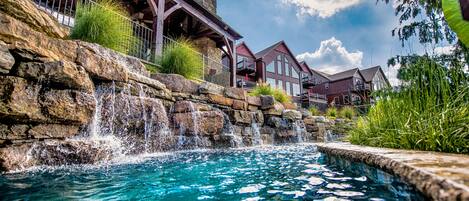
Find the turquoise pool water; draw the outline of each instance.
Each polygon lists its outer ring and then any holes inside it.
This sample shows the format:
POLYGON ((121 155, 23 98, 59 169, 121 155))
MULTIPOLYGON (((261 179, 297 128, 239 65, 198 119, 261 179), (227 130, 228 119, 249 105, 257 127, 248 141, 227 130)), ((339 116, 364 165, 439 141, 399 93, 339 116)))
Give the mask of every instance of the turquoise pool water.
POLYGON ((52 168, 42 168, 22 173, 9 174, 0 176, 0 199, 7 200, 172 200, 176 201, 195 200, 338 200, 421 200, 421 196, 411 188, 394 178, 384 178, 372 179, 356 172, 344 170, 344 167, 330 162, 327 157, 317 152, 313 145, 297 145, 234 150, 177 152, 150 157, 143 161, 133 163, 97 166, 92 167, 88 166, 52 168))

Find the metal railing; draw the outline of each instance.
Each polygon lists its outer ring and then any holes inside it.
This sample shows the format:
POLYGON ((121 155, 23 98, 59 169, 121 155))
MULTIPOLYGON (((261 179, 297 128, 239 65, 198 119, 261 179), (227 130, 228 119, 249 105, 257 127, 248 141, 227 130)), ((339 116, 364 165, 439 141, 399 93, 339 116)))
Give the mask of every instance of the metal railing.
POLYGON ((308 100, 314 99, 319 100, 327 100, 326 95, 314 93, 305 92, 307 93, 303 93, 302 96, 303 99, 308 100))
MULTIPOLYGON (((126 41, 121 41, 119 49, 123 53, 137 58, 144 62, 156 65, 155 43, 154 30, 139 22, 131 19, 116 12, 116 17, 120 18, 125 22, 122 26, 122 30, 131 30, 126 41)), ((50 14, 57 19, 60 24, 71 28, 75 26, 76 11, 78 3, 82 4, 82 6, 101 6, 96 1, 90 0, 33 0, 40 9, 50 14)), ((204 73, 204 80, 224 86, 229 86, 230 82, 230 68, 222 63, 221 58, 215 59, 209 57, 199 52, 193 51, 202 58, 204 73)), ((176 43, 177 42, 165 36, 164 38, 163 44, 176 43)))

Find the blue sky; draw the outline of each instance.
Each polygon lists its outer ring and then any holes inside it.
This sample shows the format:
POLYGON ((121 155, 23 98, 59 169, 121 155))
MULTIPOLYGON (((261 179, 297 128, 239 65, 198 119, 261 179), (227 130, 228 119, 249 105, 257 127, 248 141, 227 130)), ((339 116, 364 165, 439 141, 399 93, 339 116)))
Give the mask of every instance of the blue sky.
POLYGON ((256 52, 280 40, 285 40, 293 52, 301 60, 306 60, 313 68, 332 73, 356 67, 364 68, 381 65, 384 69, 393 84, 397 84, 395 77, 396 69, 387 67, 386 63, 389 58, 397 54, 405 54, 412 51, 413 46, 402 48, 399 40, 391 35, 392 29, 398 25, 398 19, 394 14, 393 5, 387 5, 381 2, 377 4, 375 0, 218 0, 218 13, 223 19, 244 36, 244 41, 256 52))

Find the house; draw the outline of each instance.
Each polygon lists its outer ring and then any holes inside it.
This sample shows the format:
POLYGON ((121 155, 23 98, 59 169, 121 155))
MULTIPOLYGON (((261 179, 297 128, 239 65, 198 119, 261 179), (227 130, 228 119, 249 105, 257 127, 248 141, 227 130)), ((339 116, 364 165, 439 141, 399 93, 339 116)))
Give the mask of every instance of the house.
MULTIPOLYGON (((122 45, 129 50, 129 55, 136 57, 147 63, 151 63, 155 61, 155 56, 162 54, 164 44, 171 43, 173 38, 184 37, 194 42, 203 58, 206 78, 217 78, 218 84, 234 86, 236 81, 235 74, 235 42, 243 37, 226 23, 216 13, 217 0, 116 0, 127 9, 130 19, 123 17, 122 18, 129 21, 129 26, 132 26, 133 33, 130 33, 140 42, 130 41, 122 41, 122 45), (226 55, 229 61, 227 66, 222 65, 222 54, 226 55)), ((38 6, 47 11, 55 14, 59 22, 67 26, 74 26, 74 18, 77 1, 58 1, 34 0, 38 6)), ((95 1, 83 1, 86 3, 95 4, 95 1)))
MULTIPOLYGON (((330 105, 340 106, 353 105, 362 105, 374 102, 371 92, 384 89, 390 86, 389 82, 380 66, 370 68, 361 70, 356 68, 330 75, 316 70, 312 70, 313 74, 307 79, 311 79, 313 83, 309 88, 309 93, 325 95, 327 98, 327 104, 330 105)), ((310 101, 304 104, 312 104, 310 101)))
POLYGON ((313 90, 314 86, 318 85, 325 82, 329 82, 329 79, 321 73, 312 69, 305 61, 300 63, 302 70, 302 74, 301 76, 302 80, 303 92, 301 98, 301 103, 302 107, 307 108, 314 106, 322 110, 326 109, 328 105, 327 100, 325 93, 318 93, 313 90))
POLYGON ((302 81, 300 76, 302 69, 300 64, 294 55, 284 41, 281 41, 255 54, 259 80, 277 88, 285 90, 288 95, 292 96, 293 100, 300 103, 301 95, 303 92, 302 81))
MULTIPOLYGON (((241 42, 243 43, 238 44, 236 48, 236 73, 237 87, 249 89, 255 87, 260 78, 257 68, 256 63, 256 59, 255 55, 245 42, 241 42)), ((225 64, 228 61, 225 59, 225 64)))

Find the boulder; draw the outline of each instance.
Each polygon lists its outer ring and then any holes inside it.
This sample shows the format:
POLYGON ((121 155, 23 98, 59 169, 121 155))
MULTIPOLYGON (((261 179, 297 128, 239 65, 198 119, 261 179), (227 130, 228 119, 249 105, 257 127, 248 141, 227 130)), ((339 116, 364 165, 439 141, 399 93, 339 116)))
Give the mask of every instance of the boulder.
POLYGON ((318 132, 319 131, 319 127, 318 126, 310 125, 306 125, 306 128, 307 132, 318 132))
POLYGON ((243 101, 237 100, 233 100, 233 103, 232 108, 236 110, 247 110, 247 103, 243 101))
POLYGON ((296 104, 295 103, 291 103, 285 102, 286 103, 282 103, 285 109, 294 110, 296 110, 298 108, 296 104))
POLYGON ((281 103, 276 102, 274 105, 274 106, 269 109, 264 111, 265 116, 266 115, 281 116, 282 116, 282 114, 285 109, 281 103))
POLYGON ((54 61, 52 62, 41 63, 37 62, 21 63, 18 68, 16 74, 21 77, 37 80, 44 81, 49 81, 54 84, 58 84, 66 88, 73 89, 84 90, 88 92, 94 92, 94 86, 86 71, 80 66, 78 66, 74 63, 66 61, 54 61))
POLYGON ((327 122, 327 119, 323 116, 314 116, 312 117, 316 123, 323 123, 327 122))
POLYGON ((248 108, 249 111, 254 111, 252 112, 259 111, 259 108, 257 106, 249 105, 248 108))
POLYGON ((227 98, 221 95, 212 94, 208 94, 208 101, 214 104, 215 104, 226 106, 230 106, 230 108, 233 104, 233 99, 227 98))
POLYGON ((37 6, 30 0, 2 0, 0 3, 0 11, 5 13, 25 23, 36 31, 44 33, 52 37, 61 38, 65 38, 69 35, 67 29, 60 25, 56 19, 47 13, 41 10, 37 9, 37 6))
POLYGON ((199 87, 199 93, 204 94, 213 94, 223 96, 225 89, 223 86, 218 85, 208 82, 203 82, 199 87))
POLYGON ((75 61, 77 57, 77 50, 78 46, 75 41, 65 40, 48 37, 46 34, 38 32, 32 29, 24 23, 7 15, 4 13, 0 12, 0 34, 0 39, 9 45, 10 51, 15 53, 23 58, 27 60, 44 61, 57 61, 62 60, 75 61))
POLYGON ((15 62, 15 60, 14 58, 10 53, 8 49, 8 46, 2 41, 0 41, 0 73, 3 73, 8 74, 15 62))
POLYGON ((231 114, 232 120, 234 124, 239 125, 250 125, 253 123, 254 113, 245 111, 234 110, 230 112, 231 114))
POLYGON ((316 124, 316 120, 312 117, 308 117, 304 119, 303 120, 306 126, 307 125, 315 125, 316 124))
POLYGON ((260 107, 262 106, 261 98, 256 96, 247 96, 246 99, 249 105, 260 107))
POLYGON ((274 128, 284 130, 288 130, 292 128, 292 126, 290 122, 288 120, 280 118, 280 117, 271 116, 267 118, 266 125, 267 125, 274 128))
POLYGON ((239 88, 227 87, 229 88, 225 88, 225 96, 226 96, 233 99, 245 101, 246 99, 246 91, 243 89, 239 88))
POLYGON ((32 166, 36 165, 35 161, 31 160, 30 155, 28 154, 32 146, 32 144, 21 144, 23 145, 15 146, 11 146, 3 148, 0 148, 0 172, 17 171, 23 170, 26 168, 32 167, 32 166))
POLYGON ((41 111, 41 107, 38 100, 40 89, 41 91, 41 86, 29 81, 22 78, 9 76, 0 76, 0 119, 7 119, 13 122, 32 122, 43 121, 46 119, 41 111))
POLYGON ((166 74, 159 73, 155 74, 150 75, 152 78, 157 80, 166 85, 167 88, 173 92, 182 93, 192 94, 196 94, 198 93, 199 85, 195 82, 184 78, 183 76, 175 74, 166 74))
POLYGON ((23 140, 28 138, 27 130, 28 131, 29 130, 29 126, 27 125, 20 125, 22 124, 14 125, 10 125, 0 124, 0 139, 3 140, 11 140, 9 141, 16 140, 23 140))
POLYGON ((147 77, 141 75, 136 73, 130 72, 129 73, 129 80, 132 80, 138 83, 144 84, 149 86, 155 89, 160 90, 164 90, 168 92, 166 93, 170 93, 170 92, 166 87, 165 85, 158 81, 154 79, 147 77))
POLYGON ((107 81, 114 81, 127 82, 129 77, 129 71, 126 65, 128 64, 124 61, 127 59, 125 56, 96 44, 87 43, 87 42, 78 41, 79 47, 77 51, 77 58, 76 63, 84 67, 89 74, 95 79, 107 81))
POLYGON ((188 135, 217 135, 221 133, 224 126, 224 118, 222 112, 218 111, 207 111, 205 112, 181 113, 175 113, 173 116, 173 125, 175 125, 177 130, 176 133, 188 135))
POLYGON ((175 113, 186 113, 198 111, 210 111, 212 110, 211 106, 207 105, 208 104, 195 103, 188 101, 178 101, 173 105, 172 112, 175 113))
POLYGON ((61 138, 68 138, 76 136, 79 132, 79 128, 80 127, 71 125, 51 124, 42 124, 34 126, 32 128, 28 130, 28 133, 31 139, 42 139, 61 138))
POLYGON ((261 102, 261 108, 262 110, 266 110, 274 107, 275 103, 275 101, 274 97, 270 96, 260 96, 261 102))
POLYGON ((73 124, 82 125, 89 123, 94 113, 96 103, 93 95, 79 91, 69 90, 53 90, 44 92, 44 96, 40 103, 43 108, 43 110, 49 117, 58 122, 65 123, 69 123, 73 124))
POLYGON ((302 115, 300 111, 287 109, 282 112, 282 116, 284 119, 293 120, 293 121, 296 120, 300 120, 302 119, 302 115))

